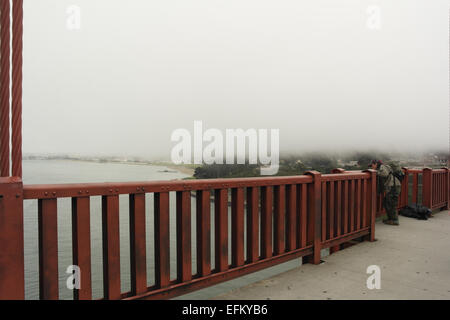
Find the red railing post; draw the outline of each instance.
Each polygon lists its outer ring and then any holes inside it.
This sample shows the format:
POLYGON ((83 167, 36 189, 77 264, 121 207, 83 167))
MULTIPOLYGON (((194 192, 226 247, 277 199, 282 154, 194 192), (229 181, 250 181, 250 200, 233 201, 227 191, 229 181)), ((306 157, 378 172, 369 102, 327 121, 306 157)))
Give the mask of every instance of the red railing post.
POLYGON ((0 300, 22 300, 25 298, 24 293, 24 242, 23 219, 23 186, 22 181, 18 178, 0 178, 0 300))
POLYGON ((406 167, 405 167, 401 169, 405 170, 404 171, 405 176, 402 182, 402 186, 400 202, 399 208, 402 208, 408 205, 409 203, 409 169, 406 167))
POLYGON ((321 260, 322 221, 321 202, 321 196, 322 198, 321 189, 321 173, 316 171, 310 171, 305 174, 312 176, 313 180, 312 184, 308 184, 308 242, 313 244, 313 250, 314 248, 313 256, 308 258, 307 261, 315 264, 319 264, 321 260))
POLYGON ((368 212, 370 232, 369 241, 375 241, 375 224, 376 220, 377 202, 377 171, 370 169, 364 171, 371 175, 367 188, 367 192, 370 197, 367 197, 368 201, 368 212))
POLYGON ((431 209, 432 209, 432 169, 430 168, 424 168, 423 170, 422 185, 422 194, 423 202, 422 200, 423 205, 431 209))
POLYGON ((444 210, 450 210, 450 169, 446 167, 445 167, 441 169, 443 169, 446 171, 445 176, 444 188, 446 205, 444 208, 444 210))

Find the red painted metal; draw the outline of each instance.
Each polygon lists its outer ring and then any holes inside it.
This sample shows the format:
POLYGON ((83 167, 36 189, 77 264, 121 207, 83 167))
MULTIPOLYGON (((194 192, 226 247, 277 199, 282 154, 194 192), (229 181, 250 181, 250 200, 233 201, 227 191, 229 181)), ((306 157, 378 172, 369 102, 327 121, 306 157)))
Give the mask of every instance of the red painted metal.
POLYGON ((40 295, 40 300, 56 300, 59 298, 58 269, 58 245, 57 222, 57 199, 38 200, 38 217, 39 239, 39 255, 40 295))
POLYGON ((228 189, 220 189, 215 191, 215 272, 223 272, 229 269, 228 257, 228 189))
POLYGON ((308 236, 307 234, 308 230, 309 217, 308 212, 308 203, 307 184, 301 184, 297 189, 298 194, 297 199, 300 199, 300 204, 297 208, 297 217, 298 225, 297 242, 298 248, 304 248, 307 246, 308 236))
POLYGON ((120 244, 119 221, 119 198, 116 194, 111 196, 102 196, 102 208, 103 258, 103 276, 104 298, 110 300, 116 300, 121 298, 120 262, 120 244))
POLYGON ((10 62, 11 64, 10 55, 10 0, 0 0, 0 177, 6 177, 10 176, 10 62))
POLYGON ((259 202, 258 204, 259 196, 259 189, 255 187, 251 187, 247 189, 247 255, 247 259, 248 263, 252 263, 258 261, 260 253, 259 252, 259 227, 260 223, 259 218, 259 202))
POLYGON ((245 261, 244 250, 244 188, 233 188, 232 191, 232 249, 232 267, 239 267, 243 265, 245 261))
MULTIPOLYGON (((18 179, 15 205, 22 206, 22 194, 29 199, 38 199, 40 221, 41 299, 54 299, 58 298, 56 204, 57 198, 72 197, 74 263, 82 267, 82 290, 75 292, 75 299, 91 299, 91 288, 89 272, 90 252, 89 200, 91 196, 102 195, 103 222, 104 282, 105 299, 145 299, 173 297, 295 258, 304 257, 307 262, 320 263, 320 249, 329 248, 333 253, 349 241, 363 237, 373 241, 375 236, 375 219, 377 211, 376 172, 369 170, 365 172, 346 172, 327 175, 311 172, 304 176, 275 178, 230 179, 191 181, 30 186, 23 187, 18 179), (119 195, 128 193, 130 197, 131 292, 121 292, 120 282, 119 217, 119 195), (155 206, 154 214, 155 228, 155 285, 149 288, 146 284, 145 195, 154 192, 155 206), (177 191, 177 279, 170 280, 169 201, 169 192, 177 191), (191 192, 197 192, 196 216, 197 220, 197 274, 192 275, 191 236, 191 192), (215 222, 215 269, 211 271, 210 212, 210 190, 214 190, 215 222), (247 217, 247 257, 244 256, 244 228, 245 216, 247 217), (231 191, 231 239, 228 234, 229 204, 229 191, 231 191), (229 264, 228 243, 231 240, 231 265, 229 264), (245 215, 245 191, 247 203, 247 210, 245 215)), ((430 170, 431 183, 425 169, 424 194, 431 194, 430 198, 434 206, 448 205, 448 170, 430 170)), ((0 262, 23 267, 23 241, 20 250, 13 256, 0 250, 0 262)), ((5 181, 0 187, 4 191, 0 200, 0 218, 5 219, 5 209, 14 189, 5 181)), ((0 271, 0 281, 7 283, 6 276, 18 273, 9 269, 0 271)), ((20 220, 6 218, 6 224, 17 223, 16 230, 23 230, 20 220)), ((23 272, 21 284, 14 294, 23 294, 23 272)), ((0 297, 9 297, 13 294, 0 289, 0 297)), ((0 243, 11 242, 0 237, 0 243)), ((16 237, 9 232, 8 237, 16 237)))
POLYGON ((74 300, 92 300, 91 269, 91 258, 90 213, 90 197, 82 197, 80 198, 72 198, 72 241, 73 265, 78 266, 81 272, 80 276, 81 276, 80 282, 81 288, 74 290, 74 300))
POLYGON ((131 281, 131 289, 134 295, 144 294, 147 290, 146 245, 146 233, 145 226, 146 228, 145 209, 145 195, 141 194, 131 194, 129 198, 130 237, 130 259, 131 281))
POLYGON ((208 276, 211 272, 211 219, 210 190, 204 190, 202 191, 197 191, 197 220, 196 218, 197 224, 197 271, 199 275, 203 277, 208 276))
POLYGON ((297 249, 297 237, 296 233, 297 229, 297 215, 296 217, 297 209, 297 185, 288 185, 286 191, 286 210, 287 214, 286 219, 287 219, 286 224, 287 227, 286 232, 286 239, 285 237, 286 245, 286 251, 291 251, 297 249))
POLYGON ((308 258, 308 262, 315 264, 319 264, 321 259, 321 236, 322 226, 321 203, 321 174, 316 171, 310 171, 305 174, 309 175, 313 177, 313 183, 308 184, 308 211, 309 215, 308 226, 308 242, 313 244, 314 252, 312 256, 308 258))
POLYGON ((191 250, 192 246, 191 241, 191 195, 190 191, 184 191, 182 192, 177 192, 177 200, 176 204, 177 212, 176 224, 177 232, 177 278, 178 282, 184 282, 192 280, 192 273, 191 250))
POLYGON ((24 241, 23 218, 23 187, 20 179, 14 178, 0 178, 0 300, 23 300, 25 292, 24 279, 24 241))
POLYGON ((12 23, 12 74, 12 136, 12 175, 18 177, 22 177, 22 69, 23 25, 23 0, 14 0, 12 3, 12 14, 13 18, 12 23))
POLYGON ((274 190, 274 254, 279 255, 285 252, 286 244, 285 245, 286 229, 286 209, 285 202, 286 198, 285 187, 286 186, 282 185, 280 186, 276 186, 274 190))
POLYGON ((154 198, 154 226, 155 230, 154 235, 155 239, 155 282, 156 288, 161 289, 167 288, 170 283, 170 253, 169 220, 169 192, 164 192, 162 193, 155 193, 154 198))
POLYGON ((376 204, 377 198, 377 177, 376 179, 377 174, 375 170, 368 170, 365 172, 368 172, 371 176, 370 183, 368 186, 368 207, 368 212, 370 232, 369 239, 371 241, 375 241, 375 227, 377 208, 376 204))
POLYGON ((272 243, 273 239, 272 238, 273 204, 273 188, 270 186, 261 188, 261 258, 266 259, 272 257, 273 253, 272 248, 273 248, 272 243))

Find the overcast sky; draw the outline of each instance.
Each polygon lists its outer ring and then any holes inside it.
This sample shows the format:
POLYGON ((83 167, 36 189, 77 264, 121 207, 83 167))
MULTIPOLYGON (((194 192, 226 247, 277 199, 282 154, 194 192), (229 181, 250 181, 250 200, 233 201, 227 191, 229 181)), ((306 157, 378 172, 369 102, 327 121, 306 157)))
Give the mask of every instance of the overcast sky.
POLYGON ((174 143, 169 140, 173 131, 182 127, 192 131, 195 120, 201 120, 206 128, 280 129, 280 149, 298 152, 309 150, 376 148, 391 150, 422 150, 430 148, 449 149, 449 0, 439 0, 155 0, 24 0, 24 152, 135 155, 168 159, 174 143), (81 27, 78 31, 67 28, 67 7, 77 5, 81 10, 81 27), (380 24, 373 24, 373 5, 380 9, 380 24))

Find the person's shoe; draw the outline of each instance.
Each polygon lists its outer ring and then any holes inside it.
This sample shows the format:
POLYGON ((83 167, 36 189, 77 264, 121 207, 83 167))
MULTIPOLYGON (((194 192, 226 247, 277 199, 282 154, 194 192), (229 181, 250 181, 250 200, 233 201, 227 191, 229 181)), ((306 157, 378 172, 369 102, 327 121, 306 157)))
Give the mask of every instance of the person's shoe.
POLYGON ((388 221, 384 222, 385 224, 390 225, 398 226, 399 224, 399 222, 394 220, 386 220, 388 221))

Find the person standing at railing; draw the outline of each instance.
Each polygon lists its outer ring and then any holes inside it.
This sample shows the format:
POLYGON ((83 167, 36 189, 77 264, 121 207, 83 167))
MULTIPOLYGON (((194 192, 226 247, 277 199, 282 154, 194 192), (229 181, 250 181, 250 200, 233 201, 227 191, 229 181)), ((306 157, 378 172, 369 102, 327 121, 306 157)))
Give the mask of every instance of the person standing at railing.
POLYGON ((373 160, 368 166, 374 170, 377 170, 377 187, 378 193, 382 194, 385 193, 385 196, 383 200, 383 207, 385 208, 387 215, 387 219, 383 219, 383 223, 390 225, 399 225, 397 206, 399 198, 401 191, 401 181, 395 176, 394 171, 391 166, 385 164, 380 160, 373 160))

